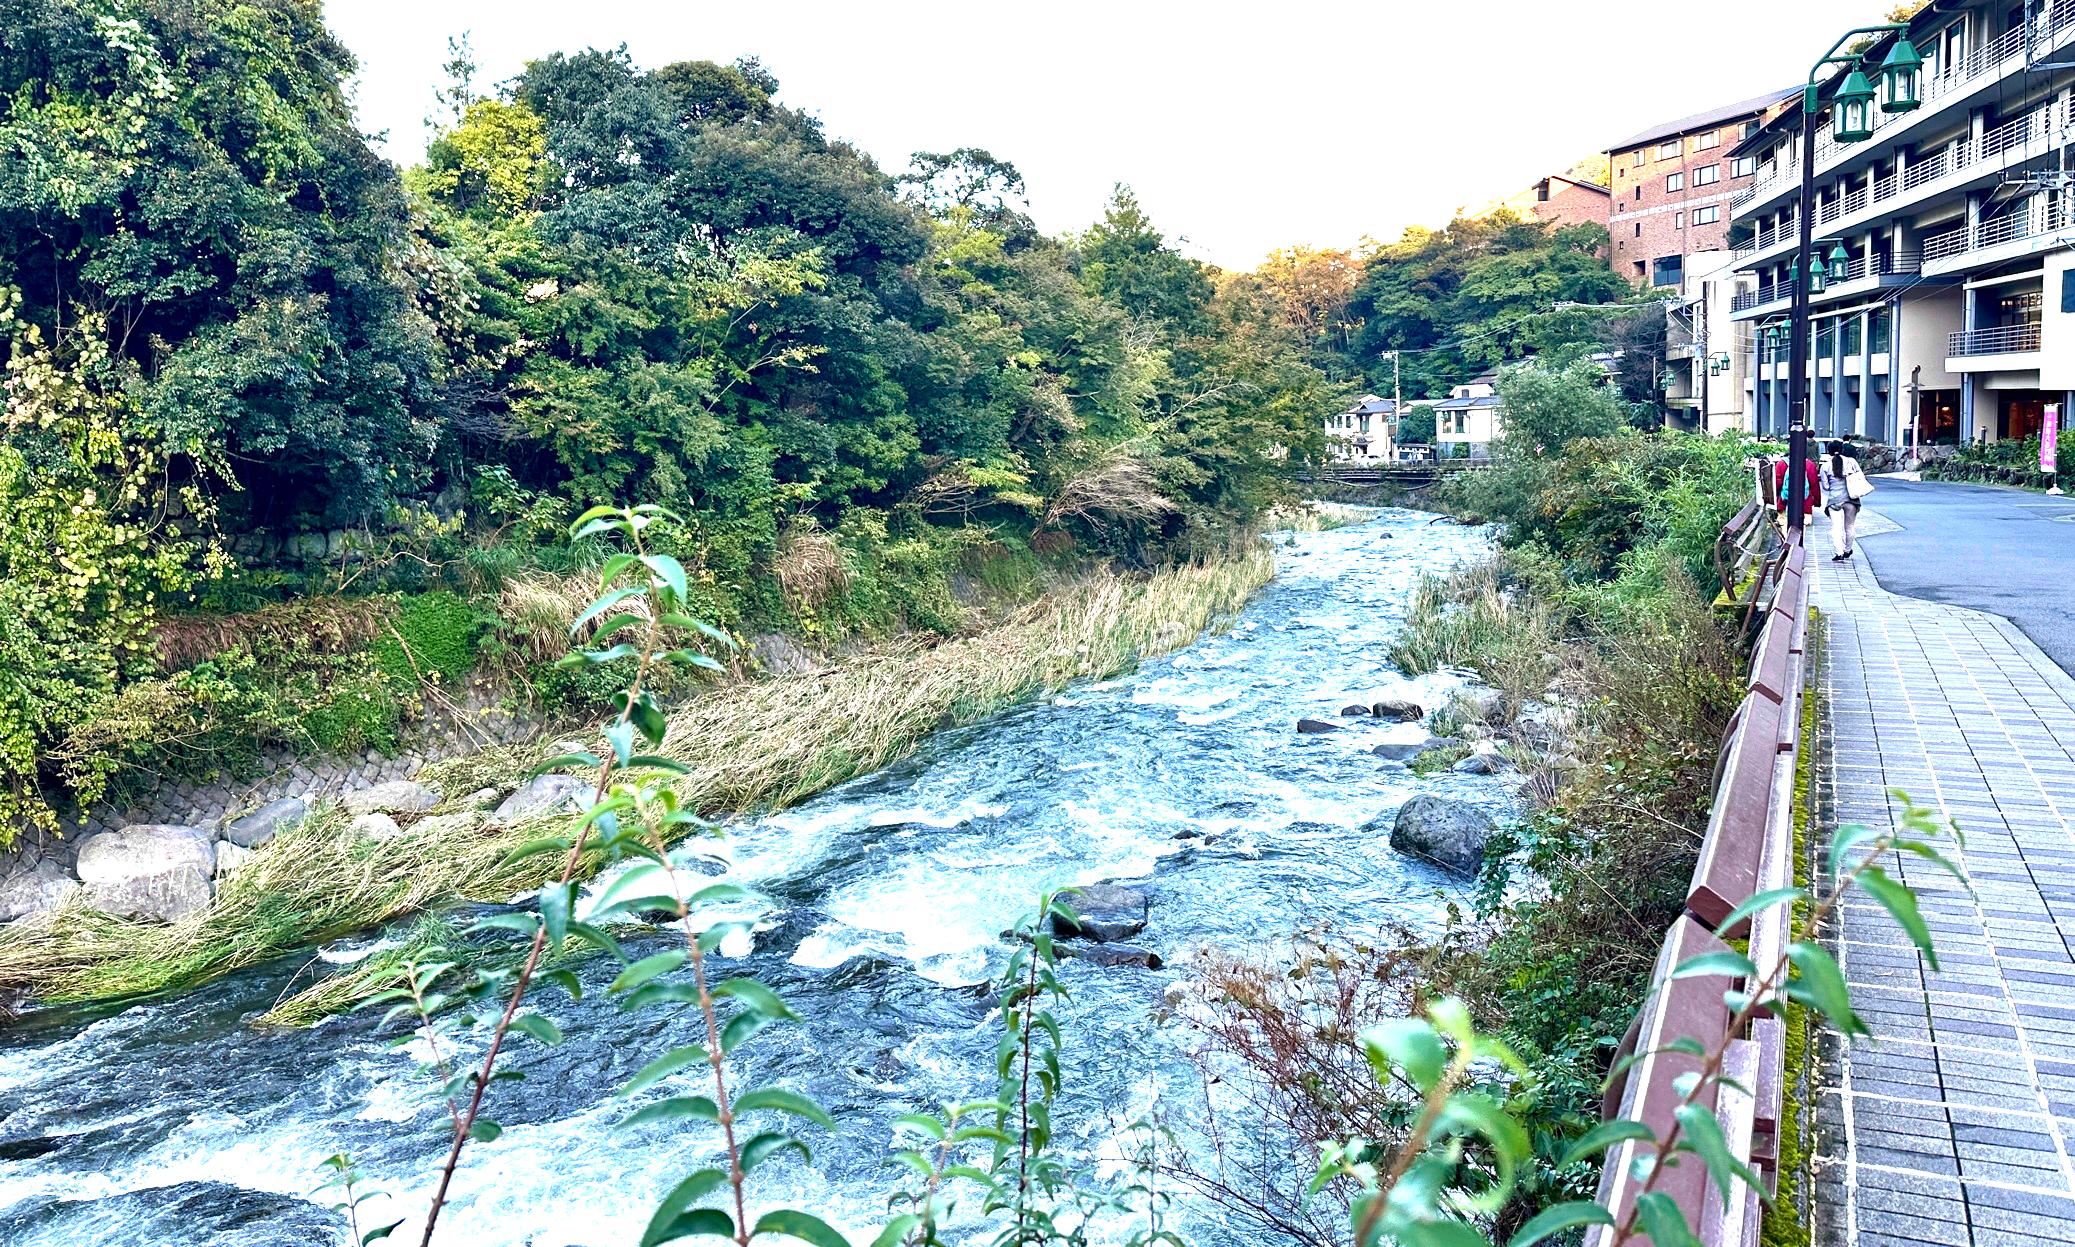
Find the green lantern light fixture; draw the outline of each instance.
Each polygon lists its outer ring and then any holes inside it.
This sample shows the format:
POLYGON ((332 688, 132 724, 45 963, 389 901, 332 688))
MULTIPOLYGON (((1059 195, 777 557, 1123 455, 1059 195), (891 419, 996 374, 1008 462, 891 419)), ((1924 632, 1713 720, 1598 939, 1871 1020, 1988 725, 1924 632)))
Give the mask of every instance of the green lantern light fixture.
POLYGON ((1881 66, 1882 86, 1881 108, 1884 112, 1897 113, 1915 110, 1920 104, 1919 83, 1923 57, 1904 34, 1898 37, 1881 66))
POLYGON ((1830 281, 1837 282, 1845 280, 1848 272, 1849 256, 1841 242, 1837 242, 1827 256, 1828 266, 1827 276, 1830 281))
POLYGON ((1871 82, 1855 65, 1833 97, 1834 111, 1833 136, 1838 143, 1853 143, 1870 139, 1872 132, 1872 108, 1875 92, 1871 82))

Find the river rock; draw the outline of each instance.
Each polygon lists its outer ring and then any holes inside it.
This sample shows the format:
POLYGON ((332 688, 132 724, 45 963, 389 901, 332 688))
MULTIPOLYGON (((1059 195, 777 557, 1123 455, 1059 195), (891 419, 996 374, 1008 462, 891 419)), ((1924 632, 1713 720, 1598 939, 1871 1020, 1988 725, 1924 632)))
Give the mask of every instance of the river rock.
POLYGON ((256 848, 301 823, 308 813, 308 803, 298 797, 286 797, 268 803, 225 823, 223 827, 223 840, 243 850, 256 848))
POLYGON ((1408 722, 1422 719, 1426 712, 1420 703, 1404 699, 1383 699, 1374 703, 1370 709, 1372 714, 1377 718, 1408 722))
POLYGON ((1102 943, 1124 940, 1145 930, 1149 914, 1149 901, 1145 894, 1130 888, 1105 883, 1063 890, 1057 899, 1077 916, 1073 921, 1054 915, 1052 921, 1054 934, 1064 937, 1080 937, 1102 943))
POLYGON ((111 915, 153 921, 174 921, 204 908, 210 903, 215 862, 212 836, 203 828, 168 824, 140 824, 88 837, 80 845, 75 865, 88 905, 111 915))
POLYGON ((381 783, 347 794, 342 801, 343 808, 352 815, 366 815, 371 813, 394 814, 420 813, 438 804, 439 794, 422 784, 406 780, 394 780, 381 783))
POLYGON ((1359 704, 1350 704, 1340 709, 1340 714, 1344 717, 1362 717, 1370 714, 1369 707, 1359 704))
POLYGON ((1485 776, 1496 774, 1506 766, 1506 759, 1494 748, 1481 744, 1474 752, 1454 763, 1450 769, 1456 773, 1485 776))
POLYGON ((1165 963, 1158 953, 1135 945, 1116 943, 1099 943, 1090 945, 1067 945, 1064 950, 1072 957, 1098 966, 1137 966, 1150 969, 1160 969, 1165 963))
POLYGON ((81 885, 54 859, 43 859, 31 867, 19 868, 0 883, 0 923, 17 921, 54 910, 81 891, 81 885))
POLYGON ((247 864, 253 854, 252 851, 226 839, 215 843, 214 862, 214 877, 221 879, 235 872, 247 864))
POLYGON ((1473 874, 1481 866, 1486 842, 1494 829, 1493 818, 1482 809, 1464 802, 1424 794, 1406 803, 1397 813, 1388 841, 1393 849, 1417 855, 1458 873, 1473 874))
POLYGON ((1467 688, 1458 692, 1453 699, 1451 705, 1457 716, 1466 723, 1501 723, 1506 717, 1506 696, 1498 690, 1487 688, 1467 688))
POLYGON ((435 837, 473 829, 486 821, 481 810, 472 809, 441 815, 427 816, 415 821, 411 826, 409 834, 420 837, 435 837))
POLYGON ((487 810, 497 804, 500 796, 500 790, 493 787, 486 787, 473 792, 466 798, 464 803, 471 808, 487 810))
POLYGON ((492 816, 499 823, 509 823, 562 810, 573 811, 579 808, 579 796, 592 788, 591 784, 567 774, 544 774, 533 777, 498 805, 492 816))
POLYGON ((1321 734, 1342 731, 1340 725, 1322 720, 1311 718, 1301 718, 1297 721, 1296 729, 1299 734, 1321 734))
POLYGON ((1370 751, 1374 756, 1393 761, 1408 761, 1427 749, 1450 743, 1442 738, 1430 736, 1415 742, 1388 742, 1376 745, 1370 751))
POLYGON ((368 812, 353 818, 347 828, 358 837, 380 841, 398 838, 404 831, 394 818, 383 812, 368 812))

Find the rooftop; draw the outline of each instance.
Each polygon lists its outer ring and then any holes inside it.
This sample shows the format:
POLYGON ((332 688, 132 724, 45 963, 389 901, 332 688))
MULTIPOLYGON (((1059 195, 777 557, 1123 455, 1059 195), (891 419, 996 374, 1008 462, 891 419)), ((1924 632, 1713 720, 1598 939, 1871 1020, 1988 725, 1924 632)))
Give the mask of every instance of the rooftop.
POLYGON ((1801 88, 1789 87, 1660 124, 1611 145, 1607 151, 1619 151, 1644 145, 1652 141, 1718 125, 1725 122, 1759 113, 1793 96, 1801 88))

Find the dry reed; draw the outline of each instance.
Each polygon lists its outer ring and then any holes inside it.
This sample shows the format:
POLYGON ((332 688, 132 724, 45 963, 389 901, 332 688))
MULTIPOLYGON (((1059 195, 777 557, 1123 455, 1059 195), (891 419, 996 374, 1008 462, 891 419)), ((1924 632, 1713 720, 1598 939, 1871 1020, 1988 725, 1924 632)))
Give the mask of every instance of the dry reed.
MULTIPOLYGON (((1257 546, 1221 561, 1173 568, 1139 580, 1104 576, 1078 581, 1042 599, 994 630, 941 645, 859 660, 837 671, 722 685, 675 712, 664 750, 691 769, 677 784, 686 801, 710 813, 781 807, 897 760, 941 726, 971 722, 1006 705, 1078 680, 1112 675, 1140 659, 1174 650, 1228 619, 1274 571, 1269 552, 1257 546)), ((443 819, 384 842, 358 838, 337 811, 327 810, 264 847, 223 884, 207 910, 166 926, 122 921, 74 907, 0 929, 0 997, 63 1001, 123 996, 191 985, 311 944, 457 900, 499 902, 542 881, 543 857, 507 864, 511 849, 551 831, 555 816, 510 827, 443 819)), ((464 793, 491 772, 510 780, 540 753, 505 750, 430 768, 448 794, 464 793)))

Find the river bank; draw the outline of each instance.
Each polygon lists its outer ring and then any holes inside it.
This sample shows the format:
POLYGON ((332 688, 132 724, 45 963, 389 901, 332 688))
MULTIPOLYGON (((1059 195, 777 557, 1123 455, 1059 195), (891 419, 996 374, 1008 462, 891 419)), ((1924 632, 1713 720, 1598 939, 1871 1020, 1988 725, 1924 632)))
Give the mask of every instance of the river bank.
MULTIPOLYGON (((692 699, 676 711, 664 751, 690 768, 677 784, 687 803, 712 815, 786 806, 906 755, 932 732, 974 721, 1034 694, 1119 672, 1144 657, 1168 653, 1229 618, 1273 573, 1273 556, 1256 544, 1223 558, 1134 577, 1102 575, 1078 579, 975 635, 856 657, 830 669, 732 683, 692 699)), ((77 899, 48 915, 0 928, 0 997, 58 1002, 124 996, 189 986, 310 943, 363 929, 442 903, 500 900, 542 881, 542 861, 505 862, 510 850, 545 833, 562 817, 551 807, 502 818, 492 814, 537 761, 561 750, 541 741, 489 749, 425 766, 414 782, 423 795, 380 810, 355 807, 356 797, 317 807, 301 823, 256 848, 200 911, 170 923, 133 922, 93 912, 77 899), (387 829, 355 818, 372 811, 393 819, 387 829)))
MULTIPOLYGON (((925 740, 910 757, 768 816, 734 820, 711 868, 770 897, 775 912, 741 965, 776 986, 810 1023, 757 1046, 745 1078, 796 1086, 831 1107, 843 1129, 815 1143, 815 1163, 760 1169, 757 1202, 814 1208, 854 1237, 876 1224, 897 1177, 883 1166, 893 1117, 990 1087, 996 1028, 979 985, 1007 954, 999 936, 1046 886, 1126 880, 1152 896, 1152 924, 1141 939, 1168 960, 1164 970, 1068 962, 1068 1089, 1057 1116, 1074 1152, 1095 1162, 1133 1119, 1157 1112, 1195 1147, 1207 1108, 1190 1036, 1150 1024, 1175 986, 1193 979, 1193 948, 1265 953, 1299 929, 1373 930, 1380 922, 1437 932, 1466 897, 1460 880, 1389 847, 1379 824, 1417 794, 1443 794, 1505 812, 1517 780, 1448 772, 1422 778, 1371 750, 1424 737, 1425 727, 1356 717, 1336 733, 1297 735, 1295 720, 1387 695, 1445 707, 1461 677, 1400 678, 1384 656, 1421 574, 1474 558, 1488 547, 1484 532, 1397 511, 1366 524, 1276 539, 1279 571, 1232 625, 1119 678, 1086 682, 925 740)), ((30 1245, 103 1241, 230 1245, 327 1240, 337 1220, 312 1193, 324 1155, 352 1151, 378 1198, 369 1217, 417 1213, 444 1140, 444 1110, 423 1096, 414 1053, 393 1051, 372 1017, 353 1014, 299 1032, 252 1029, 304 969, 300 955, 242 969, 197 990, 120 1009, 47 1010, 0 1036, 0 1094, 19 1106, 1 1141, 0 1236, 30 1245)), ((571 1040, 517 1054, 527 1089, 499 1107, 504 1137, 471 1150, 441 1242, 557 1247, 631 1240, 672 1178, 712 1157, 701 1131, 606 1132, 632 1106, 611 1091, 668 1040, 651 1014, 625 1015, 601 998, 603 966, 579 966, 585 1000, 554 1004, 571 1040), (586 1207, 581 1228, 566 1219, 573 1191, 586 1207)), ((1174 1222, 1196 1244, 1259 1242, 1254 1229, 1193 1198, 1174 1222)), ((405 932, 326 944, 321 965, 353 963, 405 932)))

